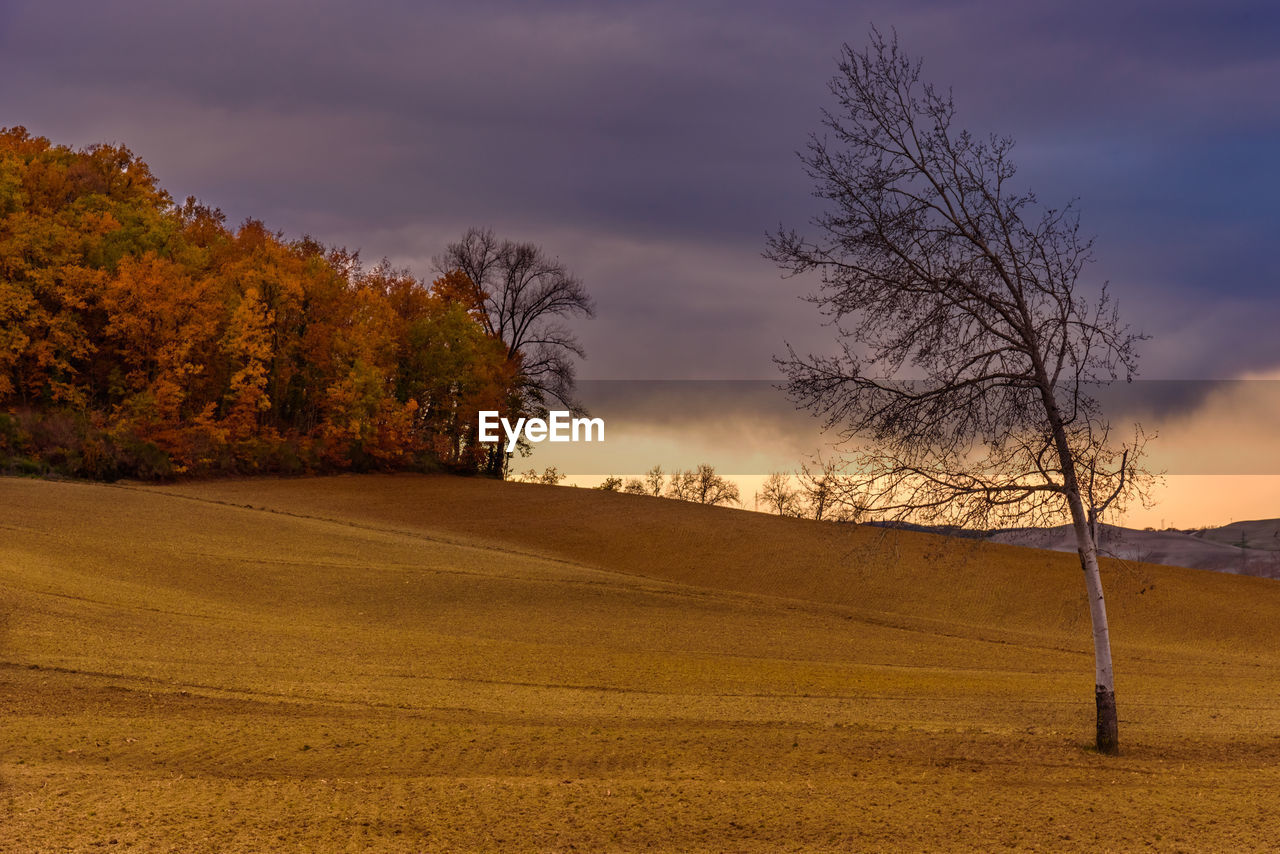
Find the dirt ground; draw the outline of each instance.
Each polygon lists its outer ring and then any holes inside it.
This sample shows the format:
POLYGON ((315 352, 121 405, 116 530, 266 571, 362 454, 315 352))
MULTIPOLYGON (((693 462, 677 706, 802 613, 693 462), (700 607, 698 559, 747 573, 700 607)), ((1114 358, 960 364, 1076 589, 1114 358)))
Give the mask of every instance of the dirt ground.
POLYGON ((242 482, 139 488, 0 479, 0 851, 332 852, 345 851, 1275 851, 1280 812, 1280 646, 1274 642, 1280 582, 1159 567, 1113 564, 1106 572, 1115 636, 1123 756, 1108 759, 1091 752, 1092 672, 1078 571, 1067 556, 861 531, 631 496, 447 478, 402 476, 242 482))

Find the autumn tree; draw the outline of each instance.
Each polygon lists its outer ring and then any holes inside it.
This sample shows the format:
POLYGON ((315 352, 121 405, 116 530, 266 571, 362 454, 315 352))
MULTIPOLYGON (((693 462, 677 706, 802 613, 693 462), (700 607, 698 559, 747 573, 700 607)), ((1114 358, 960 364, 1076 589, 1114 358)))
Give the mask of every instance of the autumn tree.
POLYGON ((488 450, 474 440, 478 409, 517 409, 522 395, 519 360, 491 330, 484 302, 468 277, 456 271, 430 284, 385 263, 365 268, 357 253, 327 248, 309 237, 291 242, 253 218, 231 230, 220 212, 189 198, 177 206, 143 162, 120 145, 73 150, 15 128, 0 130, 0 468, 106 477, 268 471, 445 467, 478 470, 489 463, 488 450))
POLYGON ((182 455, 181 423, 200 414, 202 379, 211 347, 217 336, 223 308, 211 295, 212 281, 174 260, 149 252, 139 256, 125 256, 102 288, 100 306, 106 318, 97 347, 111 354, 112 368, 107 375, 119 415, 125 416, 138 433, 172 454, 182 455))
POLYGON ((1096 744, 1102 753, 1118 752, 1118 725, 1108 625, 1092 521, 1114 501, 1123 501, 1140 484, 1139 447, 1116 445, 1090 387, 1134 374, 1136 337, 1121 323, 1104 285, 1089 299, 1080 280, 1091 253, 1072 207, 1042 207, 1031 193, 1013 190, 1012 140, 1002 137, 980 138, 955 127, 952 96, 920 81, 920 65, 900 52, 896 41, 873 31, 867 50, 843 49, 831 88, 836 108, 823 114, 824 135, 813 135, 801 159, 827 209, 815 218, 816 238, 783 229, 769 239, 767 254, 789 274, 819 273, 822 286, 812 298, 830 319, 842 346, 836 356, 802 356, 790 349, 780 361, 791 397, 849 440, 860 441, 851 478, 866 506, 884 515, 987 527, 1013 521, 1033 524, 1068 517, 1073 528, 1090 608, 1095 656, 1096 744))
POLYGON ((145 164, 122 146, 92 146, 77 153, 17 127, 0 129, 0 403, 12 400, 24 405, 86 407, 101 389, 94 384, 106 379, 93 369, 103 318, 96 304, 110 273, 121 257, 163 247, 170 233, 164 211, 171 202, 145 164))
POLYGON ((481 410, 510 411, 513 407, 517 368, 500 341, 487 334, 481 322, 482 307, 473 299, 468 278, 458 270, 435 279, 430 292, 431 298, 410 323, 401 359, 401 397, 416 400, 419 406, 419 420, 436 457, 449 465, 477 469, 486 466, 491 449, 478 441, 478 415, 481 410))

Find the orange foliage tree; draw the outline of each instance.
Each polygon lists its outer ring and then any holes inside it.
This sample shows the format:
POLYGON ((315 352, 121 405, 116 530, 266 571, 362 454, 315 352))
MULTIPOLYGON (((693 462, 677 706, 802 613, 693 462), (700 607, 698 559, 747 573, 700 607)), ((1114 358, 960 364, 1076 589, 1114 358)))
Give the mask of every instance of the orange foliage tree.
POLYGON ((479 471, 485 458, 475 436, 478 409, 513 407, 520 369, 501 341, 485 330, 483 298, 464 273, 450 271, 429 285, 384 263, 367 269, 356 254, 326 247, 309 238, 291 242, 252 219, 232 231, 221 214, 190 199, 177 206, 142 161, 122 146, 96 146, 76 151, 14 128, 0 130, 0 468, 109 478, 264 471, 290 472, 444 467, 479 471))

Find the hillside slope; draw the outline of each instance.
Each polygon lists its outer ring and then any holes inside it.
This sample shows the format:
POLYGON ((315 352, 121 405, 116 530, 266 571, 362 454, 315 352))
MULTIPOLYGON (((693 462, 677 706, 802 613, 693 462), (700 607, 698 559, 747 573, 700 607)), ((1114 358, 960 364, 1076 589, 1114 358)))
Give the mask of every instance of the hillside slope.
MULTIPOLYGON (((397 475, 389 476, 225 481, 153 488, 156 492, 319 518, 338 519, 383 530, 424 533, 519 550, 615 572, 726 591, 800 599, 903 620, 973 625, 985 632, 1028 633, 1085 650, 1090 638, 1076 556, 906 531, 842 526, 640 496, 474 479, 397 475)), ((1252 644, 1270 633, 1280 605, 1280 586, 1261 581, 1225 582, 1237 595, 1220 597, 1224 582, 1197 571, 1129 562, 1103 561, 1109 605, 1121 642, 1151 642, 1165 647, 1184 643, 1197 650, 1252 644)))
POLYGON ((1269 552, 1280 551, 1280 519, 1265 519, 1234 522, 1224 526, 1193 532, 1193 536, 1245 549, 1269 552))
POLYGON ((1128 849, 1144 846, 1243 851, 1263 845, 1280 813, 1280 653, 1273 641, 1280 583, 1138 564, 1105 568, 1115 636, 1124 756, 1114 761, 1090 754, 1091 662, 1079 572, 1070 556, 900 532, 853 529, 634 496, 443 477, 350 477, 131 487, 0 479, 0 820, 7 852, 88 851, 113 844, 141 851, 801 850, 1128 849))

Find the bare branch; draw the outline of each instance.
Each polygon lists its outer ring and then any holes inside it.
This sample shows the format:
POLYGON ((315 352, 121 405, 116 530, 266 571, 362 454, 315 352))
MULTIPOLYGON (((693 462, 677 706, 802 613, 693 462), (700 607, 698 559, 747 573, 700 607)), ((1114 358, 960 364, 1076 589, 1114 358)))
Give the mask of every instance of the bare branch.
POLYGON ((769 237, 765 254, 789 276, 816 272, 822 284, 809 298, 837 333, 838 354, 800 356, 792 349, 776 361, 786 376, 785 390, 853 449, 849 470, 838 475, 839 491, 870 514, 980 528, 1071 519, 1087 584, 1095 641, 1100 751, 1116 751, 1116 722, 1109 639, 1097 562, 1096 517, 1141 492, 1149 477, 1139 466, 1141 442, 1117 447, 1091 388, 1135 373, 1137 336, 1121 323, 1104 285, 1091 304, 1078 285, 1091 256, 1091 241, 1081 236, 1075 208, 1042 208, 1033 193, 1011 190, 1013 141, 1006 137, 979 138, 953 126, 953 100, 920 81, 920 63, 901 54, 896 42, 873 29, 868 49, 858 53, 845 45, 830 89, 837 107, 822 112, 824 135, 813 135, 800 157, 826 209, 814 219, 817 240, 783 228, 769 237))
POLYGON ((594 317, 594 305, 581 280, 570 273, 559 260, 550 257, 534 244, 498 240, 490 229, 470 228, 459 242, 450 244, 434 262, 439 271, 462 270, 474 284, 476 300, 484 306, 486 330, 506 344, 509 358, 519 360, 524 395, 532 410, 544 409, 552 400, 576 411, 582 411, 574 393, 574 358, 585 358, 585 351, 561 320, 572 316, 594 317))

